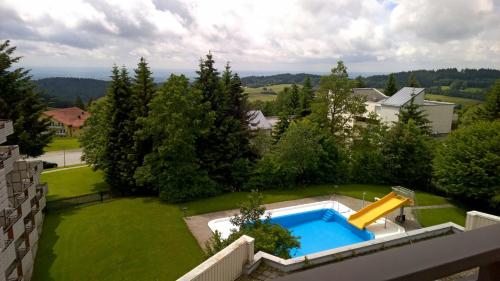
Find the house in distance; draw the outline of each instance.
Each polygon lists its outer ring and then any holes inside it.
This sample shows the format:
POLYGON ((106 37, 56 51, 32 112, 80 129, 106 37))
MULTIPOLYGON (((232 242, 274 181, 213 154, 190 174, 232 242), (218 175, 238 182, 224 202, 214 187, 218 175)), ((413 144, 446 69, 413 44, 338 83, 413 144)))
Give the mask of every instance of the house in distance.
POLYGON ((86 119, 90 117, 90 113, 81 109, 77 107, 72 107, 68 108, 64 108, 54 109, 43 112, 44 116, 49 118, 51 122, 49 128, 57 136, 66 136, 71 137, 79 135, 82 128, 86 119))

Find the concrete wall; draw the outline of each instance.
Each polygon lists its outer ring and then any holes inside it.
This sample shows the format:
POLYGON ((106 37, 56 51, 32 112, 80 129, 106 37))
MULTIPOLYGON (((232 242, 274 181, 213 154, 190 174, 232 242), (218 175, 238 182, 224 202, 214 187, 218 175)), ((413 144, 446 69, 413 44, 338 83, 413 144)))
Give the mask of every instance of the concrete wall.
POLYGON ((379 114, 382 121, 387 123, 392 124, 392 122, 394 122, 398 121, 399 107, 387 106, 381 105, 380 113, 379 114))
POLYGON ((476 211, 469 211, 467 213, 465 229, 466 231, 475 229, 491 225, 500 223, 500 217, 489 214, 476 211))
POLYGON ((442 134, 451 132, 452 121, 453 117, 454 104, 437 102, 425 101, 425 104, 423 105, 423 109, 427 115, 427 117, 431 122, 432 132, 436 134, 442 134))
POLYGON ((177 280, 180 281, 188 281, 192 280, 201 281, 232 281, 238 278, 243 273, 245 265, 253 261, 254 253, 254 239, 248 236, 244 235, 216 254, 177 280))

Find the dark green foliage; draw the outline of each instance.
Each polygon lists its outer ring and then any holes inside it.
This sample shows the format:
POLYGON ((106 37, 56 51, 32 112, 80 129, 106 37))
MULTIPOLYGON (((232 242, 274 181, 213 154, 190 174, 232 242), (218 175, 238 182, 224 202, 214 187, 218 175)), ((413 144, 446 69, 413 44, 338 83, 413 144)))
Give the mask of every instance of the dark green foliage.
POLYGON ((138 101, 132 91, 131 83, 127 70, 123 67, 120 71, 115 65, 112 72, 112 80, 106 96, 108 104, 109 113, 109 128, 104 155, 104 171, 106 176, 106 180, 114 190, 123 193, 137 192, 135 183, 134 174, 139 164, 137 161, 137 153, 134 141, 134 135, 137 128, 136 122, 138 101))
POLYGON ((257 165, 256 174, 250 185, 264 187, 282 187, 287 188, 298 184, 330 182, 341 182, 345 180, 346 170, 346 165, 344 153, 333 140, 322 132, 314 123, 306 119, 293 122, 271 152, 263 157, 257 165))
POLYGON ((384 94, 388 96, 392 96, 393 95, 399 90, 394 74, 390 74, 387 79, 387 81, 384 90, 384 94))
POLYGON ((239 75, 233 75, 228 65, 221 78, 214 66, 214 61, 210 52, 205 59, 200 61, 200 68, 197 72, 198 76, 194 84, 195 88, 199 90, 202 96, 202 102, 206 102, 211 106, 203 114, 213 114, 215 118, 212 127, 197 139, 197 153, 203 169, 207 171, 209 176, 218 184, 222 190, 238 190, 245 180, 254 157, 254 153, 250 148, 250 133, 248 125, 249 121, 247 99, 242 87, 239 75))
POLYGON ((286 131, 290 125, 290 121, 289 116, 288 114, 283 112, 279 116, 279 120, 275 127, 273 128, 272 135, 275 144, 278 143, 282 136, 286 131))
POLYGON ((20 57, 13 57, 16 48, 10 46, 10 41, 6 41, 0 44, 0 119, 8 119, 13 121, 14 133, 7 138, 7 145, 19 145, 21 153, 30 156, 38 156, 43 154, 43 148, 51 141, 51 135, 48 131, 49 121, 41 115, 47 108, 36 91, 35 86, 32 82, 28 70, 21 68, 14 68, 14 64, 19 63, 20 57))
POLYGON ((365 88, 367 87, 363 77, 361 76, 357 76, 355 79, 356 83, 356 87, 359 88, 365 88))
POLYGON ((300 108, 301 106, 300 114, 303 118, 304 117, 310 114, 312 110, 311 109, 311 105, 313 101, 314 97, 314 92, 310 77, 306 77, 303 84, 302 88, 300 92, 300 108))
POLYGON ((336 67, 332 69, 330 75, 322 77, 316 101, 313 107, 313 112, 310 117, 320 128, 326 130, 338 141, 342 143, 346 141, 353 133, 353 129, 352 122, 356 116, 361 116, 366 111, 363 97, 351 95, 351 91, 356 83, 348 78, 347 69, 341 60, 336 67))
POLYGON ((290 91, 290 95, 288 99, 288 102, 287 107, 289 111, 293 116, 301 111, 300 104, 300 95, 298 86, 296 84, 292 84, 290 91))
POLYGON ((278 109, 277 102, 275 101, 268 101, 256 100, 249 103, 249 109, 254 110, 261 110, 264 115, 267 116, 274 116, 279 115, 279 111, 278 109))
MULTIPOLYGON (((148 116, 150 102, 154 97, 156 93, 156 88, 152 74, 146 61, 143 57, 141 57, 137 66, 132 84, 132 90, 136 100, 137 100, 136 109, 137 114, 136 127, 140 133, 143 124, 141 118, 144 118, 148 116)), ((133 162, 143 165, 145 155, 149 154, 152 150, 152 137, 138 134, 134 136, 135 149, 136 151, 136 160, 133 162)), ((156 191, 147 181, 141 181, 140 187, 145 191, 156 191)))
POLYGON ((415 74, 413 72, 409 77, 407 84, 408 87, 414 87, 416 88, 421 87, 421 86, 417 79, 416 78, 415 74))
POLYGON ((86 109, 84 104, 80 96, 77 96, 74 103, 74 106, 79 108, 83 110, 85 110, 86 109))
POLYGON ((461 128, 451 133, 449 137, 438 148, 433 163, 433 171, 435 183, 438 188, 459 199, 472 200, 479 204, 488 203, 493 207, 500 207, 500 121, 487 122, 481 121, 467 127, 461 128))
POLYGON ((353 139, 353 142, 351 147, 350 168, 350 177, 353 182, 360 183, 383 183, 385 179, 384 159, 383 148, 385 144, 385 138, 388 132, 388 128, 375 116, 371 116, 367 123, 366 127, 360 128, 359 137, 353 139))
POLYGON ((486 97, 486 102, 484 105, 485 109, 486 117, 489 120, 499 120, 500 118, 500 79, 495 81, 495 83, 489 91, 486 97))
POLYGON ((399 112, 398 118, 398 122, 406 124, 411 120, 413 120, 415 124, 419 127, 422 132, 426 134, 431 134, 431 129, 430 122, 427 118, 427 114, 424 111, 420 105, 414 103, 414 99, 411 99, 410 103, 402 107, 399 112))
POLYGON ((85 128, 80 136, 79 141, 83 149, 82 159, 92 166, 95 169, 104 170, 107 164, 104 153, 107 145, 109 132, 111 128, 109 125, 110 119, 110 111, 107 97, 103 97, 92 104, 88 109, 91 115, 85 122, 85 128))
POLYGON ((261 251, 286 259, 290 258, 289 250, 300 247, 298 237, 292 236, 291 232, 277 224, 270 223, 270 216, 262 220, 260 218, 264 213, 266 208, 262 206, 263 196, 254 190, 249 196, 249 202, 242 204, 239 214, 231 219, 231 223, 239 228, 237 231, 233 231, 227 239, 223 240, 217 231, 205 245, 205 252, 207 256, 212 256, 239 238, 243 235, 249 236, 255 239, 254 251, 257 252, 261 251))
POLYGON ((419 128, 411 118, 407 123, 399 122, 392 127, 389 132, 382 150, 384 157, 384 168, 386 172, 386 182, 392 184, 400 185, 417 189, 424 189, 429 187, 430 183, 432 168, 431 162, 433 157, 433 152, 430 138, 423 132, 419 128))
POLYGON ((150 104, 150 115, 142 121, 142 129, 139 134, 146 138, 152 139, 154 149, 145 158, 145 164, 139 169, 135 175, 139 183, 147 182, 152 184, 155 189, 159 190, 161 199, 170 202, 180 202, 216 194, 215 184, 209 177, 207 171, 200 166, 196 150, 196 139, 208 131, 214 117, 214 113, 203 114, 209 109, 209 103, 201 103, 202 97, 200 92, 191 88, 186 77, 171 75, 150 104))

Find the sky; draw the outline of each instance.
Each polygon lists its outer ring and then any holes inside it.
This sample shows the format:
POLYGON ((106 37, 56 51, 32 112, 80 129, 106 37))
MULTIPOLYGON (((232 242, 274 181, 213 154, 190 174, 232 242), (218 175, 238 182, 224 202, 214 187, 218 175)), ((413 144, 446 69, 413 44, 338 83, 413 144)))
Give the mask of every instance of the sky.
POLYGON ((30 67, 110 67, 114 64, 134 67, 141 56, 146 58, 153 69, 196 69, 200 57, 211 51, 220 68, 228 60, 235 70, 265 72, 304 72, 315 73, 328 72, 338 60, 344 60, 350 71, 379 73, 417 69, 433 69, 449 67, 466 68, 500 68, 500 0, 358 0, 244 0, 108 0, 0 0, 0 40, 10 39, 17 48, 17 55, 23 56, 22 65, 30 67))

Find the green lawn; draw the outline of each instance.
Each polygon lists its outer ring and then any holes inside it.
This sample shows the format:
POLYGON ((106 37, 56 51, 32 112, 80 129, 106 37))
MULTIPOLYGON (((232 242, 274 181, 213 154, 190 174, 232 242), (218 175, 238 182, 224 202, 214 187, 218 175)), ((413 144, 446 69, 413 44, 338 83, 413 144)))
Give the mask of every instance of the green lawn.
POLYGON ((80 148, 80 144, 77 137, 53 137, 51 143, 46 147, 44 149, 45 152, 58 151, 65 150, 76 149, 80 148))
POLYGON ((480 100, 479 100, 458 97, 453 97, 441 95, 429 94, 425 94, 425 98, 429 100, 437 101, 454 103, 457 104, 461 104, 463 108, 464 107, 470 105, 478 104, 484 102, 480 100))
POLYGON ((49 192, 47 197, 47 201, 76 196, 101 191, 107 190, 109 189, 108 185, 104 182, 102 172, 98 171, 93 171, 90 167, 84 166, 86 167, 76 168, 65 170, 57 171, 49 173, 43 173, 41 176, 41 182, 49 182, 49 192))
POLYGON ((39 245, 33 281, 62 280, 82 281, 97 280, 131 280, 135 281, 146 280, 174 280, 200 263, 203 259, 203 253, 182 219, 182 212, 177 206, 160 203, 158 199, 144 198, 127 198, 70 210, 59 213, 49 211, 44 223, 44 228, 39 245))
POLYGON ((464 226, 465 224, 466 214, 465 210, 456 207, 454 208, 427 209, 419 210, 420 224, 424 227, 435 225, 447 222, 453 222, 460 225, 464 226))
MULTIPOLYGON (((174 280, 200 263, 203 259, 203 253, 183 221, 181 207, 186 206, 190 215, 237 208, 242 200, 246 200, 247 192, 231 193, 178 205, 161 203, 157 198, 123 198, 88 206, 64 210, 59 212, 48 210, 35 265, 34 281, 51 280, 55 281, 64 280, 174 280)), ((95 191, 107 188, 100 173, 86 167, 43 174, 42 179, 49 183, 49 196, 51 200, 95 191)), ((322 185, 285 190, 264 191, 264 202, 268 203, 321 195, 340 194, 360 198, 365 191, 365 200, 373 200, 374 196, 381 197, 390 192, 390 186, 350 184, 337 186, 331 185, 322 185)), ((425 224, 430 225, 456 219, 455 208, 421 210, 425 224)), ((445 198, 427 193, 417 192, 418 205, 431 205, 448 203, 445 198)))

